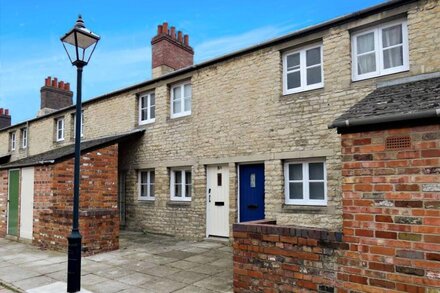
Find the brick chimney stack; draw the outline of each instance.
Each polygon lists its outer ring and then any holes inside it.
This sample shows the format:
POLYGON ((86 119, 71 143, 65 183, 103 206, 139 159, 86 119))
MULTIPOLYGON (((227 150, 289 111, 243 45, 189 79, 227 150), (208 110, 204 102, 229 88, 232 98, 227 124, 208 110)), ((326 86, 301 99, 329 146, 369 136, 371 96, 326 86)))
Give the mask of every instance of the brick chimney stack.
POLYGON ((152 47, 152 72, 153 78, 155 78, 170 72, 193 65, 193 59, 194 53, 193 49, 189 44, 189 35, 183 35, 181 31, 176 32, 176 28, 174 27, 168 28, 168 23, 164 22, 162 25, 158 25, 157 34, 151 41, 152 47))
POLYGON ((45 85, 40 89, 41 95, 41 103, 40 110, 36 116, 40 116, 48 114, 56 110, 72 105, 72 101, 73 93, 70 89, 70 84, 63 81, 58 82, 57 78, 53 78, 53 80, 50 76, 45 79, 45 85))
POLYGON ((11 117, 9 113, 9 110, 7 109, 0 108, 0 129, 2 129, 11 126, 11 117))

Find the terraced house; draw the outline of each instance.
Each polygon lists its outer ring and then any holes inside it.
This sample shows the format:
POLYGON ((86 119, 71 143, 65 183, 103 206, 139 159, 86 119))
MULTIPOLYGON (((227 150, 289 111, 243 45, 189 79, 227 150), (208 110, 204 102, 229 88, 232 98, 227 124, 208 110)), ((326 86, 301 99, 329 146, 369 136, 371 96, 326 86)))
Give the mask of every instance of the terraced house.
MULTIPOLYGON (((440 7, 437 0, 397 0, 388 2, 285 35, 269 41, 198 64, 193 64, 193 50, 186 35, 165 23, 158 26, 157 35, 151 40, 153 79, 91 99, 83 103, 82 129, 83 149, 82 170, 81 224, 86 246, 92 251, 116 249, 119 224, 128 229, 170 234, 182 238, 229 237, 232 223, 267 218, 277 219, 278 223, 342 229, 341 185, 341 140, 336 130, 327 128, 330 123, 357 102, 389 80, 403 83, 440 76, 440 7)), ((41 108, 38 117, 15 125, 5 125, 0 131, 0 234, 30 239, 39 245, 58 248, 64 245, 69 228, 71 208, 74 108, 71 104, 72 93, 68 84, 49 78, 41 89, 41 108)), ((0 122, 9 118, 1 111, 0 122)))

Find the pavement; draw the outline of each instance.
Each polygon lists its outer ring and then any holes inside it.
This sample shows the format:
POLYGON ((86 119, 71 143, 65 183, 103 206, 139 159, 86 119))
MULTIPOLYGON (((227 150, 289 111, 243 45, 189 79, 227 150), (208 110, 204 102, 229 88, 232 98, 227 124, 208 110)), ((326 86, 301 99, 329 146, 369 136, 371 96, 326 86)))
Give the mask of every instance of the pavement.
MULTIPOLYGON (((121 234, 119 250, 82 258, 82 269, 81 288, 95 293, 132 292, 139 293, 143 292, 166 293, 170 292, 183 293, 232 292, 232 272, 233 268, 232 255, 232 249, 227 242, 209 241, 194 242, 177 240, 171 237, 123 231, 121 234)), ((60 282, 66 282, 67 270, 67 257, 65 253, 43 250, 31 245, 0 238, 0 293, 16 292, 43 292, 46 285, 56 285, 60 286, 60 282)))

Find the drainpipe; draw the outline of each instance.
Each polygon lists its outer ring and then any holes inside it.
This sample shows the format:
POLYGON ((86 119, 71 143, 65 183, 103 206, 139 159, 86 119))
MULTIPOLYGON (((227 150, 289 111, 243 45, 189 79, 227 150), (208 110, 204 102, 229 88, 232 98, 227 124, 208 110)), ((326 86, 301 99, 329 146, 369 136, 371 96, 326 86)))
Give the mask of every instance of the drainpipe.
POLYGON ((26 157, 30 156, 29 155, 29 151, 30 143, 29 145, 30 139, 30 132, 29 121, 26 122, 27 138, 27 142, 26 153, 26 157))
POLYGON ((332 124, 328 125, 328 128, 347 128, 351 127, 368 125, 379 124, 409 120, 416 120, 432 118, 440 117, 440 108, 436 109, 432 109, 413 113, 385 115, 377 117, 370 117, 349 119, 342 121, 333 122, 332 124))

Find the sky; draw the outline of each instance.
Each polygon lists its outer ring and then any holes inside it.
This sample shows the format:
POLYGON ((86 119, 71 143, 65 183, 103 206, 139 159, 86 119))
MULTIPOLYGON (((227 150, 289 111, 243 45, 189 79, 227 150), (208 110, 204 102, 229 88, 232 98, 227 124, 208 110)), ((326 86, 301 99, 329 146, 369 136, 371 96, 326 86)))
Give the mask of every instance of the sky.
POLYGON ((151 78, 151 39, 156 33, 158 25, 165 21, 190 36, 190 44, 194 49, 196 63, 251 46, 278 36, 377 4, 385 0, 314 0, 310 1, 288 0, 224 0, 220 1, 208 0, 163 1, 137 0, 59 0, 0 0, 0 108, 10 108, 13 124, 34 118, 40 107, 40 89, 48 75, 70 83, 72 89, 76 89, 76 70, 70 63, 59 38, 72 28, 79 14, 83 17, 86 27, 102 37, 83 75, 83 101, 151 78))

